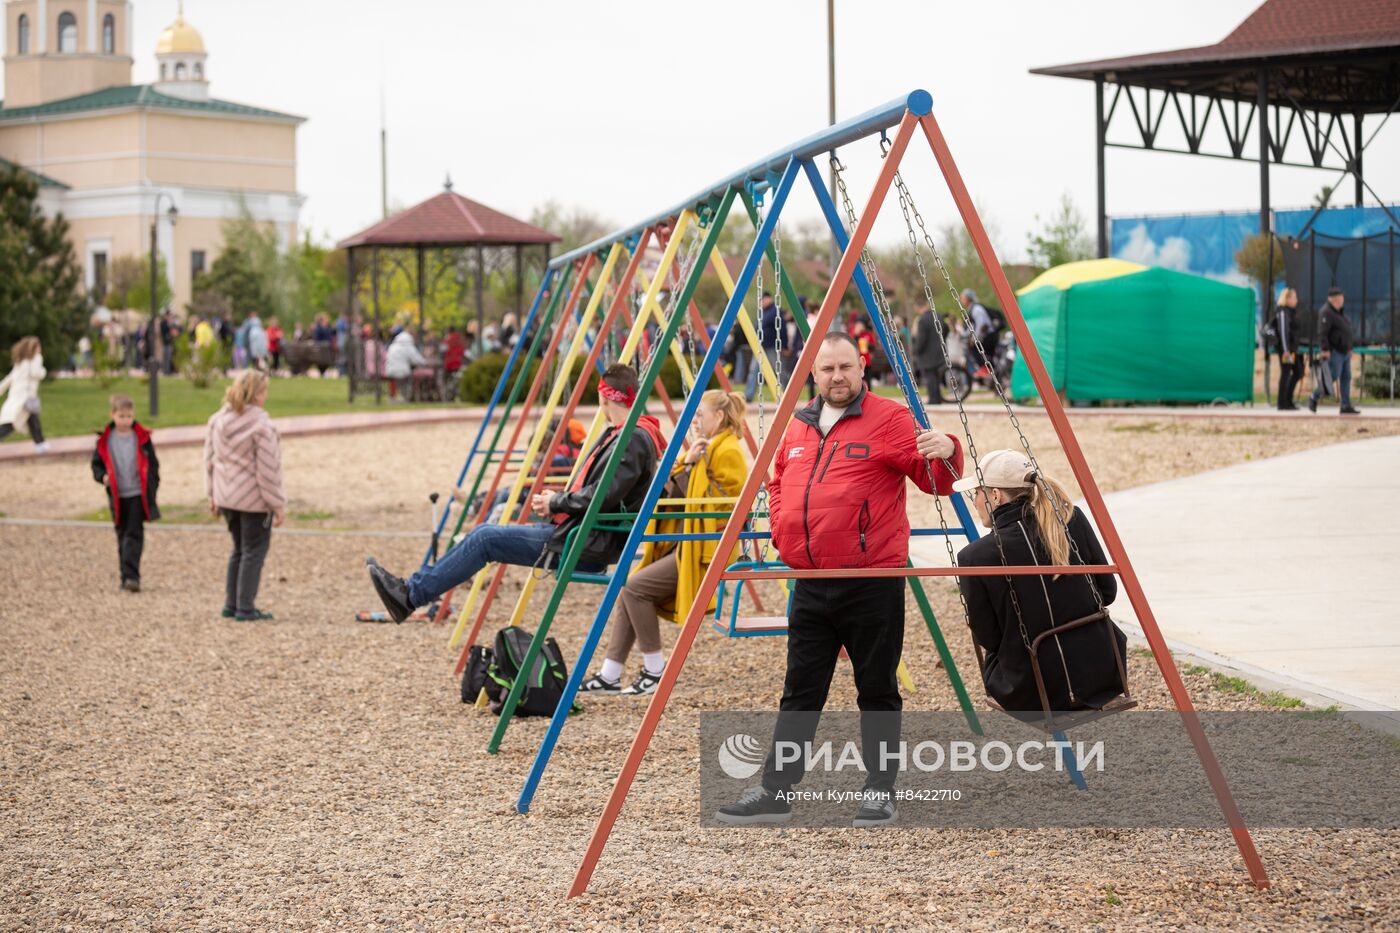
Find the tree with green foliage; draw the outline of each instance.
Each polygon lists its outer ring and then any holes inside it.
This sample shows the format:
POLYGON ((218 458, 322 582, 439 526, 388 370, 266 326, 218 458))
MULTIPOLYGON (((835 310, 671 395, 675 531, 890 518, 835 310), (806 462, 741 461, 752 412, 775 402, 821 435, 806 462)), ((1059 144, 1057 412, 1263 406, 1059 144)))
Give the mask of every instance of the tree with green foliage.
POLYGON ((566 253, 595 240, 615 230, 616 226, 612 221, 585 208, 577 206, 567 208, 555 200, 549 200, 531 210, 528 223, 561 236, 561 242, 555 246, 555 253, 566 253))
POLYGON ((1240 272, 1247 276, 1265 292, 1269 291, 1271 283, 1267 281, 1269 277, 1270 247, 1272 243, 1272 274, 1274 279, 1280 278, 1284 272, 1284 254, 1281 246, 1275 238, 1268 234, 1260 233, 1247 238, 1235 254, 1236 265, 1240 272))
POLYGON ((245 208, 239 217, 226 222, 223 226, 224 243, 210 270, 197 280, 195 288, 196 304, 202 295, 210 293, 224 296, 238 320, 255 311, 264 317, 277 316, 284 321, 294 319, 299 305, 299 282, 294 265, 280 248, 275 230, 254 220, 245 208))
POLYGON ((67 238, 69 225, 61 215, 48 220, 38 205, 39 185, 34 175, 16 164, 0 161, 0 271, 0 351, 6 352, 15 341, 27 335, 38 336, 49 360, 66 360, 73 344, 87 326, 91 306, 82 289, 82 269, 67 238))
MULTIPOLYGON (((150 313, 150 264, 148 255, 118 257, 112 262, 105 304, 112 309, 129 309, 146 314, 150 313)), ((160 310, 168 307, 173 297, 163 256, 157 256, 157 305, 160 310)))
POLYGON ((1094 257, 1094 245, 1087 231, 1086 220, 1074 203, 1070 193, 1066 192, 1061 195, 1060 203, 1047 220, 1042 222, 1039 213, 1034 217, 1041 227, 1038 231, 1029 233, 1027 249, 1030 264, 1041 269, 1048 269, 1065 263, 1090 259, 1094 257))

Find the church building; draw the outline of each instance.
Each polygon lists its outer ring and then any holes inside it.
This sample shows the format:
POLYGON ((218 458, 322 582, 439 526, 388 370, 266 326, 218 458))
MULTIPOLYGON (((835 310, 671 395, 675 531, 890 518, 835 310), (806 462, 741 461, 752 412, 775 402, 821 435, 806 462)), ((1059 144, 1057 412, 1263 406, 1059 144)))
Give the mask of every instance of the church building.
POLYGON ((24 166, 41 181, 41 205, 48 214, 64 214, 92 296, 102 299, 111 263, 119 257, 149 255, 152 218, 179 314, 191 298, 193 281, 214 262, 222 243, 222 224, 245 209, 257 220, 273 226, 283 244, 295 243, 302 196, 296 190, 296 133, 302 117, 216 98, 210 95, 211 66, 202 36, 184 17, 182 8, 156 41, 157 81, 149 85, 132 85, 134 52, 131 0, 6 0, 4 7, 4 83, 0 111, 0 159, 24 166))

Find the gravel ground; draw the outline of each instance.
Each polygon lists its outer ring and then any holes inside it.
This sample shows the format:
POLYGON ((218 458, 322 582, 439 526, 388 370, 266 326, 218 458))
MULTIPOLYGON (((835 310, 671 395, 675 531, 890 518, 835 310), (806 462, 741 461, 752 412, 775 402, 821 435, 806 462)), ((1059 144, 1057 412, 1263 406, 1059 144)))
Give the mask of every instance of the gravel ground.
MULTIPOLYGON (((569 724, 529 817, 513 813, 514 797, 545 724, 531 719, 514 724, 498 757, 482 752, 494 719, 459 704, 443 627, 355 624, 351 614, 374 599, 359 567, 369 551, 391 566, 408 566, 421 552, 421 541, 341 535, 275 537, 261 600, 279 621, 251 626, 216 621, 227 541, 217 530, 151 529, 141 595, 117 593, 112 532, 97 528, 0 526, 0 561, 9 595, 0 615, 0 929, 253 929, 766 930, 1091 928, 1394 928, 1400 921, 1399 834, 1373 830, 1260 830, 1255 836, 1276 885, 1257 893, 1224 831, 701 830, 696 809, 697 717, 702 709, 772 709, 781 682, 782 640, 700 637, 587 897, 562 899, 643 708, 621 697, 596 702, 569 724), (54 554, 64 555, 65 574, 52 574, 54 554)), ((418 493, 387 487, 391 477, 449 475, 462 446, 460 428, 440 427, 288 441, 289 487, 306 507, 335 513, 322 523, 420 528, 424 518, 394 514, 418 493)), ((1199 469, 1357 436, 1354 425, 1314 421, 1254 435, 1246 423, 1083 419, 1081 437, 1106 489, 1159 479, 1199 469)), ((6 468, 0 483, 9 515, 65 517, 92 509, 96 491, 80 463, 6 468)), ((918 684, 910 709, 956 708, 921 622, 911 613, 906 658, 918 684)), ((955 655, 967 673, 975 667, 950 586, 937 584, 932 595, 955 655)), ((197 452, 170 451, 167 502, 198 501, 197 452)), ((586 587, 552 629, 572 658, 599 596, 586 587)), ((1256 709, 1258 698, 1215 690, 1208 674, 1186 676, 1204 709, 1256 709)), ((1132 656, 1134 688, 1147 708, 1169 705, 1150 658, 1132 656)), ((838 669, 831 707, 855 708, 845 665, 838 669)), ((983 450, 1006 442, 978 426, 983 450)), ((536 618, 548 588, 539 588, 529 618, 536 618)))

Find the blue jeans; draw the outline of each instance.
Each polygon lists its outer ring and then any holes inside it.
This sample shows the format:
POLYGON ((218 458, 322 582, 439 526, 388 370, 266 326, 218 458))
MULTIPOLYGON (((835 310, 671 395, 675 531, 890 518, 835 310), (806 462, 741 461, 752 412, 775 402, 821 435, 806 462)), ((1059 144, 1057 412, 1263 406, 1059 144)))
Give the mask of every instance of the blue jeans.
POLYGON ((408 581, 409 595, 414 606, 426 605, 448 590, 469 580, 488 563, 497 562, 532 567, 538 562, 557 526, 547 521, 522 525, 479 525, 434 564, 413 574, 408 581))
MULTIPOLYGON (((1351 354, 1332 352, 1326 361, 1332 380, 1340 398, 1340 408, 1351 408, 1351 354)), ((1321 397, 1321 381, 1311 395, 1314 401, 1321 397)))

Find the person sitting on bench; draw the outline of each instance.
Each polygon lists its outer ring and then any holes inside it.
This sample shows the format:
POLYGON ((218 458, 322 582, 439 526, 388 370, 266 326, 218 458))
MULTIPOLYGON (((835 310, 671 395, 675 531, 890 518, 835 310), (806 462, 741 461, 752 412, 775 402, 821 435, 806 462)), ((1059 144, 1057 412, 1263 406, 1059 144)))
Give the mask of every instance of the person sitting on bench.
MULTIPOLYGON (((615 364, 607 368, 598 382, 599 400, 609 425, 589 452, 568 489, 560 493, 543 492, 531 498, 530 509, 544 521, 506 525, 479 524, 439 560, 406 580, 389 573, 371 556, 366 561, 371 581, 394 622, 402 622, 417 607, 427 605, 450 589, 471 579, 486 563, 499 562, 529 567, 558 565, 571 531, 578 525, 587 510, 612 455, 617 438, 636 399, 639 385, 636 371, 628 365, 615 364)), ((666 441, 654 416, 642 414, 602 501, 602 513, 635 511, 644 499, 666 441)), ((628 533, 594 528, 582 545, 577 570, 596 573, 618 559, 628 533)))
MULTIPOLYGON (((1090 575, 959 576, 972 636, 983 652, 983 679, 987 694, 1007 712, 1043 711, 1027 645, 1048 629, 1088 616, 1111 604, 1117 595, 1117 577, 1109 573, 1090 575)), ((992 532, 966 545, 957 556, 959 566, 999 566, 1103 564, 1109 563, 1091 524, 1057 481, 1037 473, 1026 455, 1010 450, 995 450, 980 459, 981 479, 970 469, 952 488, 970 496, 981 523, 992 532), (1056 517, 1056 500, 1064 521, 1056 517)), ((1110 628, 1121 658, 1126 656, 1126 636, 1110 621, 1104 620, 1053 637, 1040 645, 1040 665, 1051 712, 1100 707, 1123 692, 1124 686, 1105 626, 1110 628)))
MULTIPOLYGON (((689 540, 678 542, 648 542, 640 565, 630 573, 619 598, 601 670, 584 681, 580 689, 586 692, 635 696, 653 694, 661 677, 664 663, 658 612, 666 611, 682 622, 692 605, 701 582, 715 556, 717 541, 689 540), (643 656, 643 669, 631 685, 624 688, 620 681, 624 663, 635 641, 643 656)), ((743 394, 715 389, 704 392, 694 418, 700 437, 674 466, 663 496, 687 499, 686 513, 726 511, 726 504, 706 504, 706 500, 738 496, 750 472, 741 447, 746 403, 743 394)), ((660 522, 663 533, 712 534, 724 531, 723 520, 702 517, 660 522)), ((725 560, 726 566, 737 558, 737 547, 725 560)))

